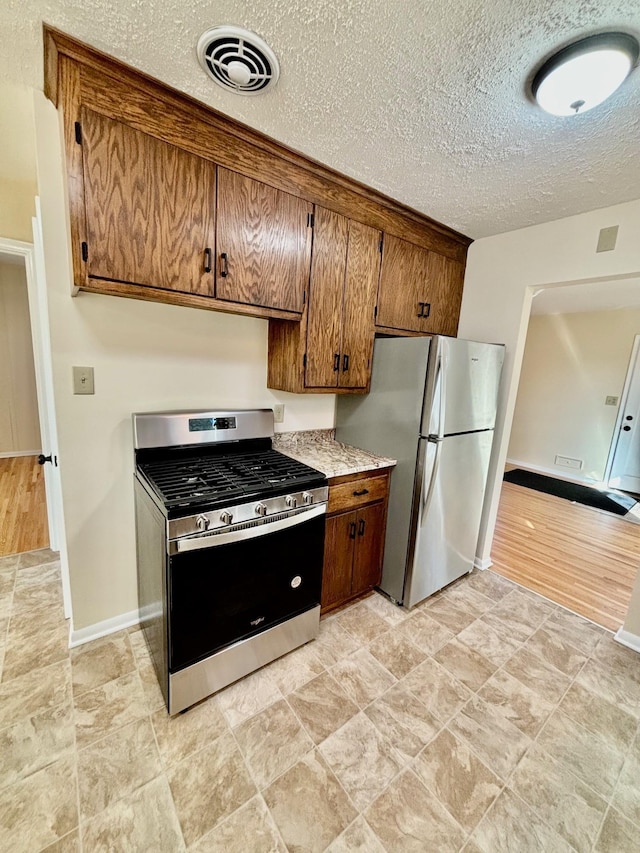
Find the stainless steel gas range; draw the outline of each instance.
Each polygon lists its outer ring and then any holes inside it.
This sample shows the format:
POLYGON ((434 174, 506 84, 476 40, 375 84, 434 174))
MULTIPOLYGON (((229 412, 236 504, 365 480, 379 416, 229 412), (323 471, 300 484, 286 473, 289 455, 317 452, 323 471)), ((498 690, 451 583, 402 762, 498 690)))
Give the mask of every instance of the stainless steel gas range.
POLYGON ((319 623, 327 485, 325 475, 272 449, 273 413, 269 409, 232 411, 195 411, 134 414, 136 536, 140 619, 170 715, 176 713, 317 636, 319 623))

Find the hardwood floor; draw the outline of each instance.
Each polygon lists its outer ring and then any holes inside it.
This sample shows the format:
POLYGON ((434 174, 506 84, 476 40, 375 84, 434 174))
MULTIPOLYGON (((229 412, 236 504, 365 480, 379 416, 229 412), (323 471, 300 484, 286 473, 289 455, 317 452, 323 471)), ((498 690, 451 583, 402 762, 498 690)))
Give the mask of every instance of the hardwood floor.
POLYGON ((35 456, 0 458, 0 556, 45 548, 49 545, 46 503, 43 471, 35 456))
POLYGON ((613 631, 617 630, 624 621, 631 595, 632 585, 640 567, 640 526, 612 514, 509 483, 503 483, 502 492, 492 552, 493 570, 613 631))

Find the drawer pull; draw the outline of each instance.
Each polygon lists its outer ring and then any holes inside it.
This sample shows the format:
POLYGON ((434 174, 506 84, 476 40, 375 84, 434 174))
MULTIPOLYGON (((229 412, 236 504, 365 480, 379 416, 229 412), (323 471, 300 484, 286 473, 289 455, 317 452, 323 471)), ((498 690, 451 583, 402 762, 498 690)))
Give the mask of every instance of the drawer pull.
POLYGON ((340 354, 338 353, 334 353, 333 371, 336 372, 339 370, 340 364, 340 354))
POLYGON ((220 277, 228 277, 228 257, 227 253, 220 253, 220 277))
POLYGON ((211 248, 205 248, 204 253, 205 260, 204 263, 204 272, 209 274, 212 270, 212 252, 211 248))
POLYGON ((356 538, 356 523, 357 522, 353 521, 349 523, 349 539, 353 539, 352 540, 356 538))
POLYGON ((353 492, 353 496, 358 497, 363 496, 369 494, 369 490, 365 488, 365 489, 358 490, 353 492))
POLYGON ((365 526, 366 524, 364 519, 360 519, 359 522, 358 530, 358 534, 359 536, 363 536, 365 531, 365 526))

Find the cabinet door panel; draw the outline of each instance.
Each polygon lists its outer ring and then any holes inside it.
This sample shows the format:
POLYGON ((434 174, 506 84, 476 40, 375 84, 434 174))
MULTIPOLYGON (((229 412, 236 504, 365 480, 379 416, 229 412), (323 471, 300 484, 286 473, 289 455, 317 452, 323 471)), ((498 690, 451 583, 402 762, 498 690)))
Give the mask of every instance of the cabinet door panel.
POLYGON ((85 108, 82 113, 83 153, 88 250, 88 276, 97 278, 211 296, 213 289, 213 272, 205 272, 205 248, 214 249, 215 166, 205 160, 85 108))
POLYGON ((374 311, 381 263, 380 246, 381 232, 357 222, 350 221, 343 308, 342 358, 339 385, 345 388, 366 388, 369 382, 374 339, 374 311), (344 355, 348 355, 348 369, 345 370, 344 355))
POLYGON ((323 572, 323 580, 321 601, 322 607, 326 608, 349 597, 351 590, 353 556, 356 531, 356 512, 350 512, 327 518, 325 536, 325 554, 323 572))
POLYGON ((314 210, 310 203, 240 174, 218 167, 217 225, 217 251, 220 267, 216 279, 216 296, 220 299, 301 313, 310 270, 312 229, 308 225, 308 215, 314 210), (221 268, 227 273, 223 277, 220 273, 221 268), (224 252, 226 260, 220 258, 224 252))
POLYGON ((385 235, 384 249, 378 299, 377 325, 411 331, 456 335, 462 291, 463 268, 462 264, 390 235, 385 235))
POLYGON ((384 534, 385 506, 382 502, 357 511, 357 528, 351 592, 354 595, 379 583, 381 575, 381 565, 384 534))
POLYGON ((305 382, 306 387, 335 387, 338 383, 340 359, 343 298, 349 227, 349 221, 346 217, 316 206, 314 228, 308 313, 305 382))

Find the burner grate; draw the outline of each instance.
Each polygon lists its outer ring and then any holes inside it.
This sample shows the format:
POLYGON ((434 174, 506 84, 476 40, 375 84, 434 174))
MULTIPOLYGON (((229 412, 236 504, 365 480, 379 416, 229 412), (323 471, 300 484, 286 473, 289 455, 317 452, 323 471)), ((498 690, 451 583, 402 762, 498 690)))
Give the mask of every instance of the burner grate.
POLYGON ((168 506, 206 500, 242 498, 247 495, 268 494, 284 487, 293 487, 298 483, 307 481, 312 477, 322 476, 317 471, 276 451, 266 450, 257 453, 189 456, 183 459, 175 457, 141 463, 140 468, 168 506))

